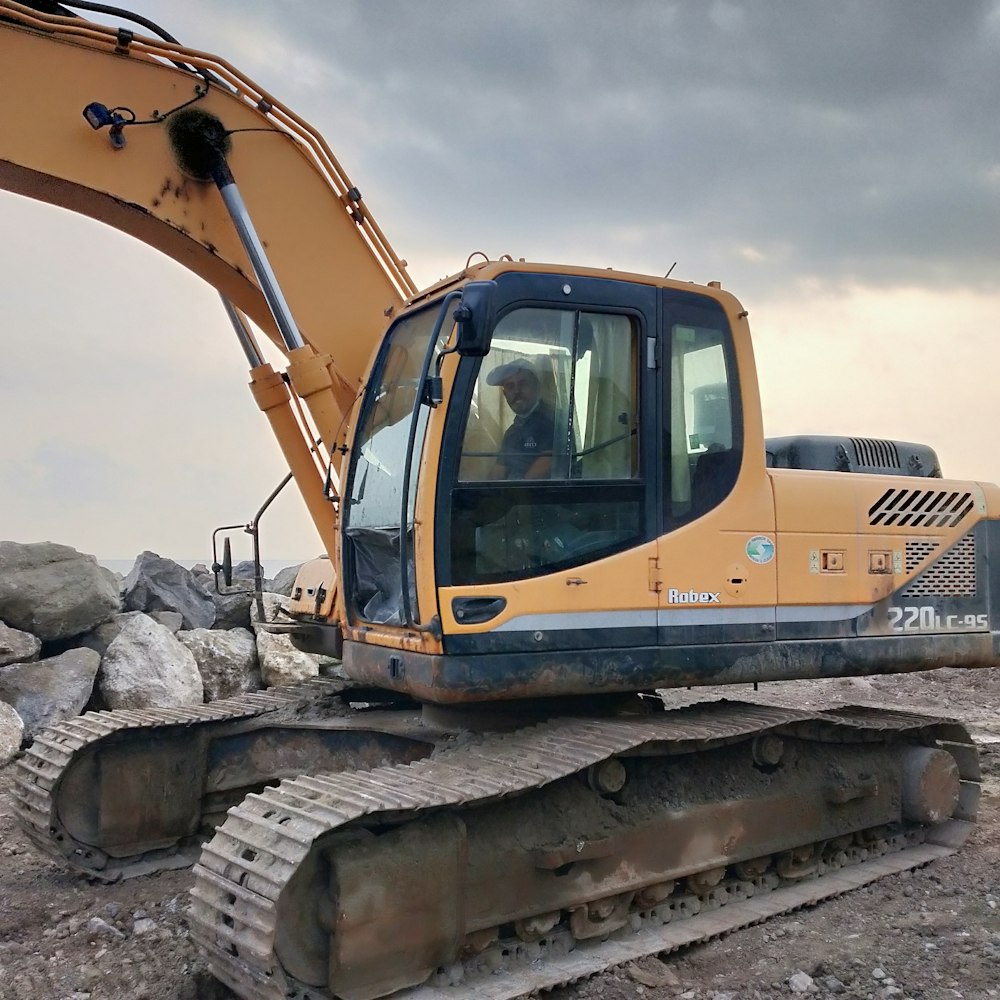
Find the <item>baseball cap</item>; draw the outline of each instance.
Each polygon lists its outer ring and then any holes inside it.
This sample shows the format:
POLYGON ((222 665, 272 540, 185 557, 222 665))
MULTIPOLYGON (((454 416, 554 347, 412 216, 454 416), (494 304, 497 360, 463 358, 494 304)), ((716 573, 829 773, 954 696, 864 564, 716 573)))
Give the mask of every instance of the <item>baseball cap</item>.
POLYGON ((526 371, 538 379, 538 370, 533 362, 525 358, 519 358, 495 367, 487 376, 487 383, 492 386, 499 386, 506 380, 520 371, 526 371))

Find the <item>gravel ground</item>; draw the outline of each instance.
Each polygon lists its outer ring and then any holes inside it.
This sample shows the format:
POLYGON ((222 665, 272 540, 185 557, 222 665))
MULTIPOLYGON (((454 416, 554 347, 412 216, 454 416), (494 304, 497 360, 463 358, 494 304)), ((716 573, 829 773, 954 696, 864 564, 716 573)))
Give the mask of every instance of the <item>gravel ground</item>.
MULTIPOLYGON (((765 699, 805 707, 833 702, 880 704, 953 716, 969 725, 983 750, 984 791, 978 828, 962 852, 920 870, 886 878, 854 893, 659 959, 648 959, 547 995, 553 1000, 667 1000, 730 1000, 806 996, 852 1000, 939 1000, 1000 998, 1000 672, 943 670, 897 677, 769 684, 758 692, 733 688, 672 693, 668 700, 677 703, 718 696, 765 699)), ((185 916, 190 873, 174 872, 111 886, 87 883, 35 854, 15 827, 10 800, 11 767, 0 772, 0 1000, 226 1000, 232 995, 208 976, 190 943, 185 916)))

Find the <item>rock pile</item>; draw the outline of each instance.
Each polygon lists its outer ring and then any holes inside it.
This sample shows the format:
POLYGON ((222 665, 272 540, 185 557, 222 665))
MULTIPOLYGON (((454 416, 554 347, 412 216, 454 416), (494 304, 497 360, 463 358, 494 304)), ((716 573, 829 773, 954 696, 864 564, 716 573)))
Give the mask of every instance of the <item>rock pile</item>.
MULTIPOLYGON (((232 593, 218 594, 211 571, 200 565, 191 570, 149 551, 141 553, 125 580, 99 565, 96 558, 60 544, 0 541, 0 767, 44 727, 89 710, 178 706, 229 697, 276 684, 296 682, 319 674, 322 658, 296 651, 288 638, 259 631, 251 619, 253 564, 238 566, 232 593)), ((265 594, 264 608, 268 621, 277 618, 283 597, 289 596, 297 567, 288 567, 271 585, 278 592, 265 594)))

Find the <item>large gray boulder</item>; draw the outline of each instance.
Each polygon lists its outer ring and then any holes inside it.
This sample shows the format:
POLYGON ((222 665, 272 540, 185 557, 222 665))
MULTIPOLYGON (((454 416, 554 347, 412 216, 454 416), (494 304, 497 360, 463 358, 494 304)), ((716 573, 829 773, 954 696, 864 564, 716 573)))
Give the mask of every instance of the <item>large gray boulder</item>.
POLYGON ((0 699, 13 707, 23 721, 25 736, 30 738, 49 725, 80 714, 90 699, 101 660, 101 656, 90 648, 76 648, 38 662, 16 664, 0 668, 0 699))
POLYGON ((106 705, 111 709, 130 708, 167 707, 202 703, 204 687, 194 656, 167 628, 145 615, 139 615, 125 623, 118 636, 110 643, 101 662, 97 687, 106 705))
POLYGON ((217 629, 250 628, 255 590, 252 561, 243 561, 234 567, 231 585, 227 587, 220 572, 219 579, 219 586, 223 592, 216 589, 215 575, 204 565, 199 564, 192 568, 192 573, 197 581, 211 597, 216 608, 216 619, 213 627, 217 629))
POLYGON ((0 667, 10 664, 37 660, 41 647, 41 640, 30 633, 9 627, 0 620, 0 667))
POLYGON ((77 640, 80 646, 95 650, 102 658, 111 643, 129 621, 144 613, 136 611, 130 611, 117 614, 107 621, 81 636, 77 640))
POLYGON ((315 656, 295 648, 287 635, 273 634, 258 630, 257 635, 257 648, 262 680, 266 687, 294 684, 319 675, 319 661, 315 656))
POLYGON ((147 550, 138 556, 132 569, 124 581, 122 596, 125 610, 146 612, 159 611, 173 611, 181 614, 184 629, 209 628, 214 624, 216 612, 214 602, 205 588, 190 571, 175 562, 147 550))
MULTIPOLYGON (((263 683, 268 687, 298 683, 302 681, 319 675, 320 660, 317 656, 296 649, 286 634, 271 634, 255 623, 257 649, 263 683)), ((263 598, 265 613, 265 622, 288 622, 288 618, 280 613, 285 598, 278 594, 264 593, 263 598)))
MULTIPOLYGON (((108 647, 130 620, 145 613, 137 611, 122 612, 77 639, 78 644, 93 650, 103 657, 108 647)), ((149 613, 148 617, 166 627, 171 633, 176 634, 182 625, 182 617, 178 612, 155 611, 149 613)))
POLYGON ((205 701, 213 701, 260 689, 262 685, 255 638, 249 630, 243 629, 222 630, 197 629, 178 633, 177 637, 193 654, 203 681, 205 701))
POLYGON ((299 564, 284 568, 277 573, 269 588, 271 592, 288 597, 291 596, 297 574, 303 564, 299 564))
POLYGON ((148 613, 150 618, 167 628, 173 634, 179 633, 183 625, 183 617, 179 612, 169 611, 152 611, 148 613))
POLYGON ((219 593, 215 591, 214 580, 209 588, 209 593, 215 605, 216 610, 215 629, 250 629, 251 617, 251 607, 254 600, 254 580, 243 577, 234 577, 232 587, 235 592, 229 593, 219 593))
POLYGON ((32 633, 43 641, 61 640, 87 632, 120 610, 118 586, 113 573, 99 566, 94 556, 82 554, 71 547, 48 542, 24 544, 0 540, 0 619, 13 628, 32 633))
POLYGON ((248 578, 251 582, 254 580, 256 567, 253 560, 242 560, 233 567, 233 577, 248 578))
POLYGON ((15 709, 0 700, 0 768, 8 764, 19 751, 24 735, 24 725, 15 709))

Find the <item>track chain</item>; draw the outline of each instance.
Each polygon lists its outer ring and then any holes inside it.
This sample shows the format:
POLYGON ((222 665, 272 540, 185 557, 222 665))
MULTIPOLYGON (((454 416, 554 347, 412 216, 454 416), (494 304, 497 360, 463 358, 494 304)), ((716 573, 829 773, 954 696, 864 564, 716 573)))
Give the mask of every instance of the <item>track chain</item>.
POLYGON ((344 681, 317 678, 301 684, 273 688, 207 704, 180 707, 90 712, 47 728, 37 735, 16 766, 13 787, 14 810, 21 829, 36 848, 62 865, 86 875, 109 881, 175 867, 188 867, 194 858, 166 850, 128 858, 111 858, 91 846, 74 842, 59 820, 59 794, 61 780, 74 761, 101 741, 124 734, 142 735, 138 731, 157 731, 167 727, 222 726, 267 715, 283 716, 307 709, 318 701, 345 688, 344 681))
MULTIPOLYGON (((570 984, 647 955, 669 953, 845 893, 890 874, 919 867, 954 852, 954 848, 921 843, 920 832, 873 842, 866 849, 854 848, 829 862, 821 863, 815 877, 797 881, 783 880, 773 871, 751 881, 728 880, 702 895, 678 895, 649 910, 631 913, 629 925, 605 939, 577 940, 563 928, 532 945, 516 940, 504 942, 470 959, 439 970, 427 983, 402 993, 399 1000, 452 1000, 472 996, 479 1000, 514 1000, 525 995, 570 984)), ((306 1000, 317 995, 314 990, 297 990, 288 996, 306 1000)))
MULTIPOLYGON (((601 720, 560 719, 470 745, 444 750, 421 761, 363 772, 297 777, 248 797, 233 811, 204 848, 195 870, 191 915, 191 930, 214 975, 247 1000, 276 1000, 288 997, 329 998, 328 992, 297 983, 284 973, 274 952, 279 896, 319 838, 348 824, 404 822, 427 810, 478 805, 541 787, 613 756, 646 747, 663 753, 700 749, 773 731, 846 740, 879 739, 892 732, 947 746, 956 755, 964 788, 958 815, 972 820, 978 798, 978 761, 966 731, 955 723, 902 713, 850 708, 817 712, 731 702, 717 702, 670 711, 660 716, 601 720)), ((569 972, 561 960, 547 961, 526 980, 515 978, 483 997, 505 1000, 596 972, 629 958, 602 956, 569 972)), ((398 994, 422 1000, 470 995, 464 971, 452 986, 429 984, 398 994)), ((958 844, 908 858, 899 869, 924 864, 958 844)), ((742 915, 731 909, 739 927, 763 918, 753 909, 742 915)), ((656 953, 672 946, 646 942, 638 954, 656 953)), ((805 904, 800 893, 781 903, 781 911, 805 904)), ((692 941, 720 931, 697 931, 692 941)), ((963 840, 967 831, 957 831, 954 839, 963 840)))

